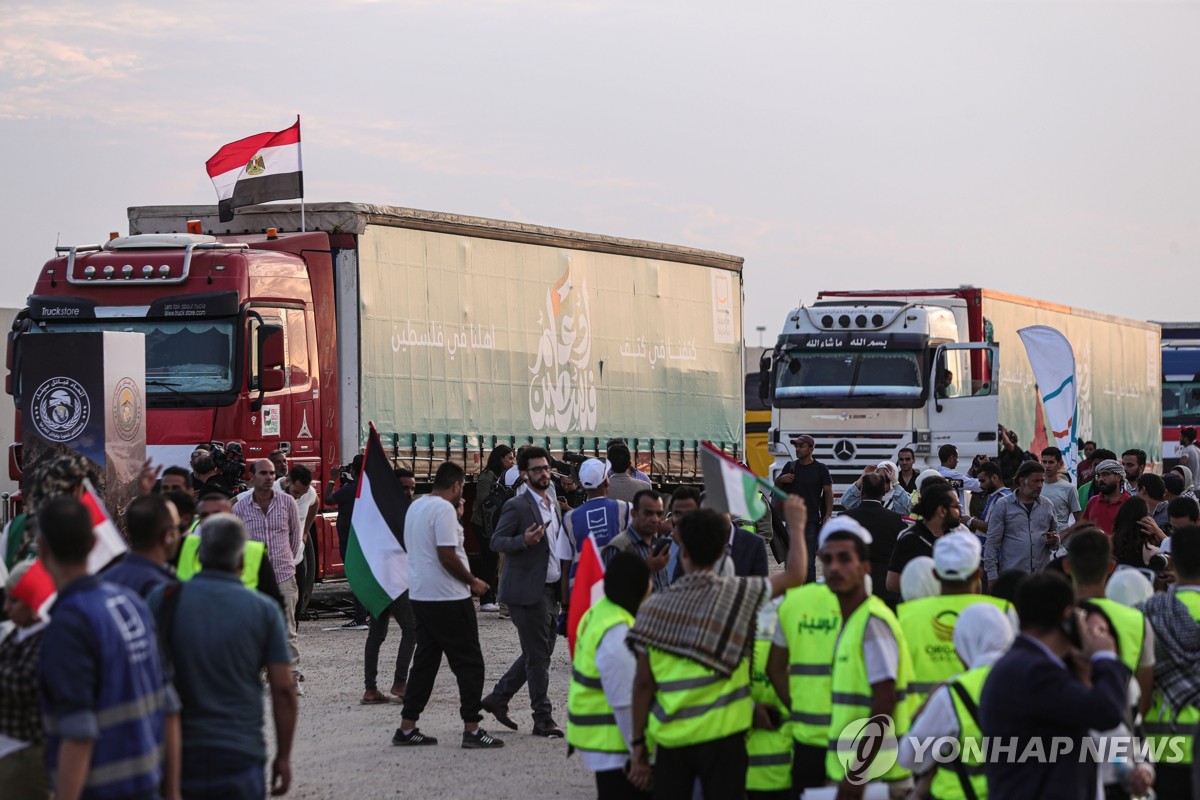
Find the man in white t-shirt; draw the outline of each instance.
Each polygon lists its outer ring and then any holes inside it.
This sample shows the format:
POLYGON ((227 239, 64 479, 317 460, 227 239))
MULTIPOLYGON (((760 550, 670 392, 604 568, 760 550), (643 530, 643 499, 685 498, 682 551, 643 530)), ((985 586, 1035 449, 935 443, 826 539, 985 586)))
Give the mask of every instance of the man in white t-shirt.
POLYGON ((1046 472, 1042 495, 1052 502, 1059 530, 1066 530, 1070 525, 1072 514, 1077 518, 1082 512, 1077 489, 1070 481, 1063 478, 1061 473, 1064 467, 1061 449, 1049 445, 1041 451, 1041 462, 1046 472))
POLYGON ((1193 479, 1197 484, 1189 487, 1185 486, 1185 489, 1196 489, 1200 487, 1200 449, 1196 444, 1197 433, 1195 427, 1186 427, 1181 430, 1180 437, 1179 464, 1187 467, 1191 472, 1193 479))
POLYGON ((470 572, 459 517, 466 472, 454 462, 445 462, 437 469, 431 493, 412 502, 405 517, 404 544, 408 554, 409 596, 416 621, 417 647, 409 677, 402 712, 402 726, 396 730, 392 743, 398 746, 436 745, 438 740, 419 731, 415 725, 431 694, 444 652, 459 685, 460 711, 464 726, 462 745, 463 749, 489 749, 503 746, 503 741, 492 737, 479 727, 485 671, 472 595, 482 595, 490 587, 470 572))

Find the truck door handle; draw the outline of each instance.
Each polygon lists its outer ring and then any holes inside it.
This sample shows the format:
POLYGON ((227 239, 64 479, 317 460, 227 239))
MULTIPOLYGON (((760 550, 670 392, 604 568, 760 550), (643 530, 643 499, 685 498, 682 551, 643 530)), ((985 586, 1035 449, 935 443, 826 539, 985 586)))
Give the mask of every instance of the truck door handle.
POLYGON ((997 431, 985 431, 977 433, 977 441, 997 441, 997 431))

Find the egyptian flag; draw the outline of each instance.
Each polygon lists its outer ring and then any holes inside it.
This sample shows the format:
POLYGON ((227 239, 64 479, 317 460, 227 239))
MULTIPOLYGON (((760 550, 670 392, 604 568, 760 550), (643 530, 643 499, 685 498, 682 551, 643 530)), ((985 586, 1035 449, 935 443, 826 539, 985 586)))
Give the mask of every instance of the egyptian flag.
POLYGON ((88 574, 94 574, 100 571, 117 557, 125 553, 129 548, 121 534, 105 509, 105 505, 88 479, 84 479, 84 493, 80 499, 90 513, 95 541, 88 557, 88 574))
POLYGON ((265 132, 225 145, 206 162, 207 171, 214 184, 219 200, 219 219, 223 222, 232 221, 236 209, 264 202, 303 197, 302 165, 300 142, 300 123, 298 115, 295 125, 280 132, 265 132))
POLYGON ((13 598, 22 602, 36 612, 38 616, 44 619, 48 618, 48 611, 56 597, 56 589, 52 578, 44 566, 40 559, 33 561, 25 574, 17 583, 12 592, 13 598))
POLYGON ((345 573, 353 593, 374 618, 379 618, 408 587, 408 557, 402 545, 404 519, 409 505, 406 494, 386 457, 374 424, 370 422, 370 431, 357 490, 344 566, 345 573))

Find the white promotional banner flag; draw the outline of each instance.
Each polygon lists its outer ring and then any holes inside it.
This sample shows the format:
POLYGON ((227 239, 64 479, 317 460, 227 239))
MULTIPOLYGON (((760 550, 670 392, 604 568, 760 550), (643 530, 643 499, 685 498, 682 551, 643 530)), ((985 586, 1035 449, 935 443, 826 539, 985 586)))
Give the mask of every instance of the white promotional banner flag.
POLYGON ((1078 426, 1078 388, 1075 376, 1075 358, 1072 346, 1062 333, 1052 327, 1039 325, 1023 328, 1018 331, 1026 350, 1044 406, 1046 423, 1057 446, 1062 450, 1064 462, 1073 480, 1076 478, 1078 461, 1077 430, 1078 426))

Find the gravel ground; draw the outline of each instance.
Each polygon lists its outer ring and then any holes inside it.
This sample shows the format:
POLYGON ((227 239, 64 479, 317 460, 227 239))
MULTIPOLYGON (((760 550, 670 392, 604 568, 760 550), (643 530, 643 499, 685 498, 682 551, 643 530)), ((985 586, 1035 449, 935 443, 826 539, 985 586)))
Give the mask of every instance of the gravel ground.
MULTIPOLYGON (((547 740, 531 736, 532 721, 526 691, 513 698, 509 714, 521 729, 511 732, 485 713, 482 727, 505 741, 505 748, 490 751, 462 750, 456 681, 444 660, 429 704, 419 723, 421 730, 440 739, 437 746, 404 749, 389 743, 400 721, 400 704, 363 706, 363 653, 367 631, 323 630, 341 625, 345 619, 330 618, 300 623, 301 668, 305 676, 292 763, 293 783, 289 798, 480 798, 594 797, 594 782, 577 755, 567 758, 565 740, 547 740)), ((520 653, 513 624, 493 613, 479 613, 480 641, 486 664, 485 695, 520 653)), ((565 638, 560 638, 551 664, 550 693, 556 721, 565 728, 570 666, 565 638)), ((401 630, 393 621, 380 655, 380 690, 390 688, 401 630)), ((317 587, 317 597, 326 598, 345 591, 344 584, 317 587)), ((272 727, 267 703, 268 736, 272 727)))

